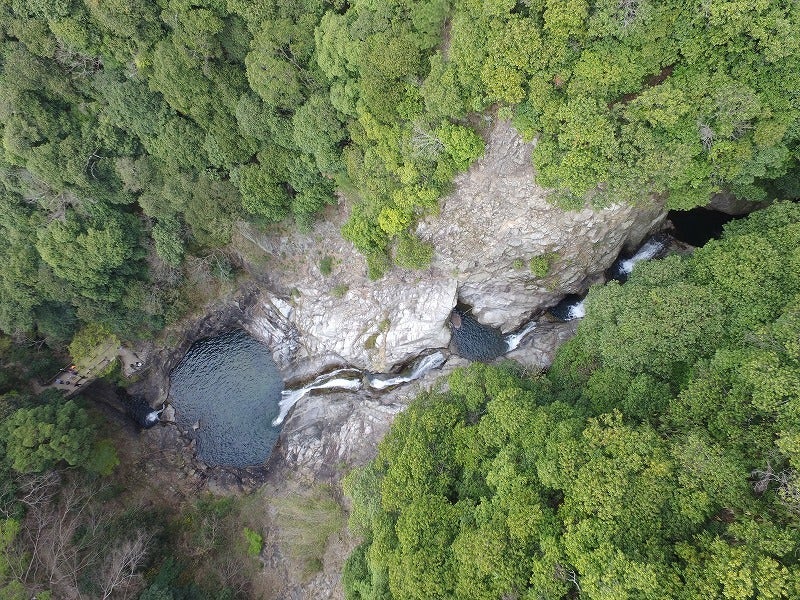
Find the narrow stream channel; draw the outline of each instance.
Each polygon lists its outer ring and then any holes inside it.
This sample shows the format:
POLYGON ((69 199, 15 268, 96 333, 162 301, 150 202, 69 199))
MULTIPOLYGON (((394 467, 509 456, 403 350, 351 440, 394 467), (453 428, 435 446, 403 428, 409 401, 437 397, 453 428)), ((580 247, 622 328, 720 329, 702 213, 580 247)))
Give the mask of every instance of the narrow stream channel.
MULTIPOLYGON (((309 394, 333 391, 384 390, 418 379, 430 370, 439 368, 447 361, 447 353, 441 350, 428 350, 398 373, 368 373, 352 368, 340 369, 320 375, 306 385, 295 389, 283 390, 281 376, 267 347, 240 330, 196 342, 171 374, 171 395, 179 425, 197 440, 199 459, 213 465, 245 466, 264 463, 278 438, 282 423, 296 403, 309 394)), ((512 333, 502 335, 498 330, 482 324, 471 316, 469 307, 458 305, 451 314, 452 346, 456 353, 471 360, 490 361, 516 348, 536 329, 537 320, 531 320, 512 333)), ((669 245, 666 236, 656 235, 647 239, 634 254, 620 256, 606 273, 607 277, 624 283, 637 263, 662 256, 669 245)), ((558 320, 566 321, 585 317, 584 296, 570 294, 548 312, 558 320)))

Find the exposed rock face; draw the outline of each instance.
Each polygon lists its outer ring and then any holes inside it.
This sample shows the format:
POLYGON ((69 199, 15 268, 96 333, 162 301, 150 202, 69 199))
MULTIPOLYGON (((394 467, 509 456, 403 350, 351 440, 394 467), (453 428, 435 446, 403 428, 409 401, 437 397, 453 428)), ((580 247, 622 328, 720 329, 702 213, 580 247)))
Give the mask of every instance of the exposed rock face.
POLYGON ((396 415, 404 410, 421 391, 430 389, 442 375, 451 373, 455 368, 469 364, 467 360, 453 356, 439 369, 430 371, 420 379, 383 393, 373 393, 366 391, 355 393, 335 392, 317 396, 307 396, 300 401, 285 422, 281 437, 281 463, 294 474, 310 480, 337 478, 341 476, 341 465, 356 465, 364 463, 373 457, 377 443, 386 434, 396 415))
POLYGON ((295 314, 296 325, 303 334, 304 349, 311 355, 333 353, 353 365, 375 371, 386 371, 415 357, 424 349, 446 347, 449 340, 449 332, 446 323, 457 296, 457 282, 452 279, 423 279, 418 285, 393 277, 384 282, 365 282, 349 289, 340 297, 331 297, 326 289, 305 288, 295 314))
MULTIPOLYGON (((489 130, 485 157, 457 179, 455 193, 443 200, 440 214, 421 223, 417 234, 435 244, 435 258, 431 267, 421 273, 394 269, 378 282, 367 279, 364 259, 338 233, 345 213, 335 208, 308 233, 288 232, 261 234, 244 225, 238 230, 238 246, 252 256, 268 257, 265 267, 252 267, 256 288, 231 305, 200 321, 186 333, 180 348, 163 358, 161 376, 148 379, 163 382, 192 340, 239 325, 270 345, 277 363, 289 380, 307 379, 325 369, 347 365, 384 373, 414 358, 427 349, 448 347, 451 335, 449 318, 458 301, 472 306, 471 315, 506 332, 515 329, 522 321, 556 303, 566 293, 581 292, 600 279, 624 246, 632 247, 661 224, 666 212, 658 205, 636 208, 619 205, 600 210, 565 211, 549 203, 546 190, 536 185, 531 158, 532 144, 525 143, 508 122, 497 122, 489 130), (322 274, 319 264, 327 256, 334 267, 322 274)), ((437 371, 418 383, 381 395, 368 392, 312 395, 301 400, 286 423, 281 442, 282 454, 290 464, 324 472, 325 465, 362 461, 410 398, 439 375, 437 371)), ((574 331, 574 324, 538 327, 526 343, 509 356, 532 369, 547 367, 557 346, 574 331)), ((147 395, 160 401, 166 396, 166 388, 147 395)), ((459 360, 450 358, 448 369, 459 360)))
POLYGON ((706 208, 734 216, 746 215, 754 211, 764 208, 770 204, 770 202, 753 202, 737 198, 732 194, 728 192, 720 192, 712 196, 706 208))
MULTIPOLYGON (((666 214, 660 205, 636 208, 619 205, 600 210, 565 211, 549 203, 546 190, 536 185, 530 157, 532 149, 507 122, 497 122, 488 133, 486 156, 455 181, 455 193, 442 201, 440 214, 420 223, 417 234, 435 245, 434 263, 422 273, 395 269, 379 281, 367 280, 365 260, 338 233, 346 214, 334 209, 308 233, 263 234, 242 223, 235 239, 245 263, 268 259, 264 266, 251 269, 258 290, 188 329, 178 349, 164 354, 160 371, 149 376, 150 398, 164 399, 168 371, 175 366, 193 340, 239 325, 270 345, 276 362, 289 380, 308 379, 326 369, 346 365, 383 373, 416 357, 426 349, 446 348, 451 340, 450 313, 458 302, 471 305, 473 317, 508 333, 570 292, 581 292, 598 280, 624 247, 633 247, 660 225, 666 214), (334 266, 321 272, 321 260, 334 266)), ((385 392, 336 392, 302 397, 285 421, 277 449, 263 470, 214 469, 193 460, 194 450, 173 426, 155 429, 150 435, 168 431, 165 443, 181 444, 186 480, 219 494, 250 490, 266 476, 278 482, 288 470, 301 480, 339 480, 345 465, 357 465, 372 458, 378 441, 385 435, 396 415, 422 390, 431 388, 439 377, 468 362, 452 355, 444 366, 411 383, 385 392)), ((543 323, 509 356, 532 371, 548 367, 558 346, 573 334, 576 323, 543 323)), ((327 568, 315 581, 280 597, 339 597, 339 568, 331 570, 327 568)))
POLYGON ((414 358, 424 349, 446 347, 449 341, 448 316, 456 303, 458 281, 452 277, 436 278, 425 272, 411 272, 395 269, 377 282, 367 279, 365 260, 349 243, 342 239, 339 230, 345 215, 333 213, 317 224, 311 234, 288 232, 284 235, 260 235, 246 228, 244 237, 269 256, 270 272, 258 274, 263 283, 272 293, 263 293, 259 304, 253 306, 245 326, 250 333, 280 350, 273 353, 279 366, 285 370, 290 361, 292 376, 307 376, 327 368, 348 365, 377 372, 385 372, 414 358), (335 258, 333 273, 325 277, 319 270, 318 261, 326 256, 335 258), (286 254, 287 247, 292 249, 292 255, 286 254))
POLYGON ((363 393, 332 392, 322 396, 305 399, 298 404, 285 424, 281 441, 283 453, 283 462, 291 467, 292 471, 311 480, 337 477, 335 471, 344 464, 349 465, 364 463, 372 457, 376 444, 387 432, 396 415, 404 409, 410 399, 398 403, 370 397, 363 393))
POLYGON ((418 229, 421 237, 434 243, 436 250, 432 271, 436 278, 455 277, 459 283, 459 300, 473 307, 472 314, 483 323, 499 327, 505 332, 515 328, 532 313, 556 303, 564 294, 585 291, 592 277, 608 268, 623 248, 636 245, 649 233, 657 228, 666 216, 663 206, 656 204, 646 207, 616 205, 600 210, 565 211, 549 202, 547 190, 537 185, 531 159, 533 144, 525 143, 509 123, 501 121, 495 124, 489 135, 484 158, 456 180, 456 192, 443 200, 440 217, 423 222, 418 229), (543 256, 551 262, 547 276, 539 277, 531 272, 530 260, 543 256))
MULTIPOLYGON (((292 472, 308 480, 335 479, 341 464, 354 465, 363 464, 373 457, 377 443, 383 438, 398 413, 402 412, 420 392, 431 389, 435 384, 445 386, 446 382, 441 378, 459 367, 469 365, 468 359, 452 355, 440 369, 429 372, 420 379, 382 394, 365 391, 356 393, 336 392, 302 398, 285 422, 281 437, 281 463, 292 472)), ((516 361, 527 371, 535 373, 549 368, 559 347, 575 334, 579 320, 567 322, 540 322, 535 329, 518 348, 503 357, 516 361)))
POLYGON ((242 321, 242 326, 254 337, 262 341, 271 349, 273 357, 279 369, 286 370, 295 359, 298 352, 300 335, 296 326, 293 321, 294 310, 291 304, 279 298, 263 295, 258 302, 253 305, 250 311, 242 321))
MULTIPOLYGON (((261 235, 243 226, 241 235, 269 255, 270 274, 261 274, 268 288, 291 300, 291 311, 284 315, 297 330, 296 346, 289 352, 294 360, 309 360, 318 365, 346 364, 375 371, 386 371, 418 355, 423 349, 447 347, 450 335, 446 322, 457 300, 473 306, 472 314, 484 323, 501 328, 505 332, 515 329, 525 318, 553 304, 566 293, 584 291, 611 264, 624 246, 634 246, 661 224, 666 214, 662 206, 634 207, 618 205, 599 210, 565 211, 549 203, 547 190, 536 185, 531 158, 532 144, 525 143, 509 123, 500 121, 489 130, 485 157, 455 181, 456 192, 442 201, 440 216, 427 218, 418 228, 418 235, 436 245, 433 266, 419 273, 395 269, 379 281, 368 281, 363 258, 338 234, 343 215, 331 214, 309 234, 261 235), (550 265, 546 276, 534 275, 529 262, 538 256, 550 265), (314 259, 334 258, 333 274, 323 276, 314 259)), ((258 335, 259 326, 257 312, 249 330, 258 335)), ((272 333, 264 337, 274 342, 272 333)))
POLYGON ((566 322, 540 322, 532 334, 527 337, 518 348, 507 354, 506 358, 514 360, 531 372, 538 372, 549 368, 553 361, 558 348, 575 334, 579 320, 573 320, 566 322))

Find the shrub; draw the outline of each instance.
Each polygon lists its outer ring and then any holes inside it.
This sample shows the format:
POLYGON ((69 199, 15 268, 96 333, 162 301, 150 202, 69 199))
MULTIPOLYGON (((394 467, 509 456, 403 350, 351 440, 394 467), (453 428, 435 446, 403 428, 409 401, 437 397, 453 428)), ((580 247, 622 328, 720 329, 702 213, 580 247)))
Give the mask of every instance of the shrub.
POLYGON ((391 266, 388 256, 382 252, 374 252, 365 254, 367 264, 369 280, 379 280, 391 266))
POLYGON ((320 260, 319 268, 322 275, 327 276, 331 274, 333 265, 333 257, 329 256, 325 256, 324 258, 320 260))
POLYGON ((318 486, 307 492, 305 496, 296 496, 279 499, 274 501, 278 519, 281 524, 282 542, 287 552, 301 564, 302 575, 305 579, 322 568, 322 559, 329 537, 344 527, 345 517, 341 507, 332 495, 332 490, 326 486, 318 486))
POLYGON ((257 557, 261 552, 263 548, 263 537, 258 532, 254 531, 247 527, 244 527, 243 531, 244 537, 247 542, 247 554, 253 557, 257 557))
POLYGON ((408 269, 423 269, 429 266, 433 257, 433 245, 422 241, 412 234, 405 233, 400 235, 396 251, 395 261, 398 266, 408 269))
POLYGON ((377 340, 379 336, 379 333, 374 333, 367 338, 364 343, 364 348, 367 350, 374 350, 377 344, 377 340))
POLYGON ((533 275, 539 278, 547 276, 553 264, 558 257, 558 254, 554 252, 550 252, 534 257, 530 261, 530 270, 533 275))
POLYGON ((349 289, 349 285, 345 284, 339 284, 334 287, 331 291, 331 295, 336 298, 342 298, 346 294, 349 289))
POLYGON ((106 326, 96 323, 90 323, 79 331, 74 337, 69 346, 69 352, 75 362, 80 363, 86 362, 88 366, 92 366, 106 352, 110 353, 115 350, 119 345, 119 341, 106 326))
POLYGON ((111 440, 105 439, 97 442, 94 446, 84 466, 88 471, 102 475, 107 476, 111 474, 116 466, 119 465, 120 461, 115 449, 111 440))

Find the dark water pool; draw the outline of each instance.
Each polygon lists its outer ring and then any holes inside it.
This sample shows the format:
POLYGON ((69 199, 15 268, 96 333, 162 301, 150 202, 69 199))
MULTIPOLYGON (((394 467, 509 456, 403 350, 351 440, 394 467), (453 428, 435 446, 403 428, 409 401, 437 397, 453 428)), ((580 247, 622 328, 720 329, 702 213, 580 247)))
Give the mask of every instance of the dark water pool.
POLYGON ((451 343, 456 354, 473 361, 489 362, 506 353, 508 346, 499 330, 481 323, 469 314, 469 307, 464 309, 457 307, 451 314, 451 343), (457 316, 454 320, 453 314, 457 316))
POLYGON ((198 341, 189 350, 183 360, 171 373, 171 395, 179 425, 192 432, 192 425, 199 422, 200 427, 192 433, 196 438, 199 459, 210 464, 242 467, 263 463, 269 455, 278 437, 280 427, 271 424, 278 414, 283 382, 268 348, 241 330, 235 330, 223 335, 198 341))
POLYGON ((585 317, 584 301, 585 295, 569 294, 556 305, 548 310, 557 319, 564 322, 585 317))
POLYGON ((159 422, 159 414, 157 410, 152 408, 143 396, 131 396, 122 388, 118 388, 116 392, 121 404, 124 406, 129 416, 134 420, 138 427, 145 429, 152 427, 159 422))

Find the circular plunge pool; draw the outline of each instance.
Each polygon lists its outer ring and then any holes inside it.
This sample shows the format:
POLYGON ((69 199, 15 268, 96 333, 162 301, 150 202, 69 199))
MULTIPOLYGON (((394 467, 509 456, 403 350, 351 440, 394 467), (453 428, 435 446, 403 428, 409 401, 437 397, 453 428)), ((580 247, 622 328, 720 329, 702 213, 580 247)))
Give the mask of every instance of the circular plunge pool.
POLYGON ((172 371, 170 393, 175 409, 177 423, 196 439, 198 457, 208 464, 241 467, 263 463, 269 455, 279 435, 280 427, 271 425, 279 412, 279 403, 283 382, 268 347, 254 339, 242 330, 235 330, 222 335, 201 340, 193 344, 179 365, 172 371))

